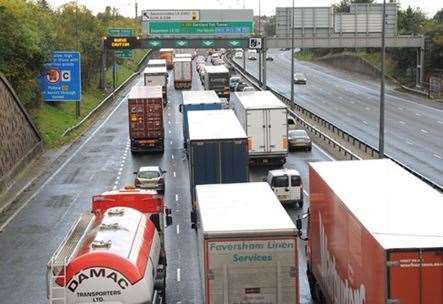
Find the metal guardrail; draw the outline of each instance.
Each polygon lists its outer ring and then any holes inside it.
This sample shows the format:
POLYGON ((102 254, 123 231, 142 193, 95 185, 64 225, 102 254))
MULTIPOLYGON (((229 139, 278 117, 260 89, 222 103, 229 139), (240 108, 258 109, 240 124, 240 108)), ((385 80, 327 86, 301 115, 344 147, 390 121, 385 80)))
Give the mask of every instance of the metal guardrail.
POLYGON ((129 76, 126 80, 106 97, 95 107, 86 115, 83 119, 73 126, 65 130, 61 137, 65 136, 82 125, 88 120, 99 110, 106 104, 116 96, 124 87, 136 77, 140 74, 140 69, 144 61, 151 55, 151 51, 149 50, 138 63, 137 66, 137 71, 129 76))
MULTIPOLYGON (((285 103, 291 109, 290 113, 309 130, 313 130, 313 133, 321 138, 326 139, 334 148, 338 148, 340 151, 344 151, 345 156, 348 155, 352 159, 361 159, 361 158, 339 143, 322 132, 316 127, 302 119, 295 111, 299 112, 303 115, 308 117, 313 120, 319 125, 326 128, 334 134, 339 136, 353 147, 354 147, 373 158, 379 158, 379 153, 378 149, 366 143, 357 137, 352 135, 338 127, 329 121, 299 105, 294 103, 291 104, 291 100, 282 94, 267 86, 266 89, 270 91, 285 103)), ((385 154, 385 156, 395 162, 402 167, 434 188, 443 193, 443 185, 439 185, 423 175, 415 171, 407 165, 393 158, 392 156, 385 154)), ((236 62, 231 57, 232 53, 225 56, 228 60, 240 74, 248 80, 253 86, 262 90, 263 88, 259 85, 256 77, 244 69, 236 62)))

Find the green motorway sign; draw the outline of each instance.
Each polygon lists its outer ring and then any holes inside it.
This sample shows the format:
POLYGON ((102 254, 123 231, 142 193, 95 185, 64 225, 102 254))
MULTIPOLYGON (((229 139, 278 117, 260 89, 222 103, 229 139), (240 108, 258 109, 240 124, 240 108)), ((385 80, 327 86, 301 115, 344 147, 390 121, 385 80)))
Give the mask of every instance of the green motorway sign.
POLYGON ((172 22, 156 22, 152 21, 148 23, 148 33, 153 34, 158 34, 171 35, 175 34, 196 35, 208 34, 217 35, 229 34, 248 35, 252 33, 253 27, 253 21, 220 22, 172 22))
MULTIPOLYGON (((108 28, 108 35, 112 37, 131 37, 135 35, 135 33, 134 29, 130 28, 108 28)), ((131 49, 125 49, 123 50, 114 50, 114 54, 117 58, 126 59, 131 59, 133 56, 133 50, 131 49)))

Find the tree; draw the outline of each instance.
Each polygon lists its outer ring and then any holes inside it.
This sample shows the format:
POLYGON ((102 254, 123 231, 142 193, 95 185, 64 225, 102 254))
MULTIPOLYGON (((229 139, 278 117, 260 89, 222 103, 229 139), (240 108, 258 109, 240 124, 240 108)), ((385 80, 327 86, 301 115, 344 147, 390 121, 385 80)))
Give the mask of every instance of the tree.
POLYGON ((353 3, 374 3, 374 0, 341 0, 340 2, 333 5, 335 13, 336 12, 342 13, 345 12, 349 12, 350 8, 350 5, 353 3))
POLYGON ((441 9, 434 15, 433 19, 436 23, 441 24, 443 24, 443 9, 441 9))
POLYGON ((413 9, 409 6, 405 11, 400 10, 398 13, 398 22, 399 30, 400 34, 418 34, 423 32, 423 28, 427 20, 426 15, 422 12, 420 8, 413 9))

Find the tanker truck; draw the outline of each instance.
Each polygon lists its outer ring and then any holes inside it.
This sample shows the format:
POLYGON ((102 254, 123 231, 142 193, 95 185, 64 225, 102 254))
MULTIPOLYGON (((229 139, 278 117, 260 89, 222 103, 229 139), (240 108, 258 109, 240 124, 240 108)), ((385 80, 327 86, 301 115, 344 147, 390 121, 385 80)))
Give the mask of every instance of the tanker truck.
POLYGON ((162 198, 157 192, 137 189, 125 189, 116 191, 111 191, 92 197, 92 211, 82 215, 70 230, 66 237, 49 261, 46 278, 48 299, 50 304, 73 304, 102 302, 106 303, 137 304, 145 303, 154 304, 165 303, 166 261, 164 246, 164 228, 172 223, 169 209, 166 209, 162 198))

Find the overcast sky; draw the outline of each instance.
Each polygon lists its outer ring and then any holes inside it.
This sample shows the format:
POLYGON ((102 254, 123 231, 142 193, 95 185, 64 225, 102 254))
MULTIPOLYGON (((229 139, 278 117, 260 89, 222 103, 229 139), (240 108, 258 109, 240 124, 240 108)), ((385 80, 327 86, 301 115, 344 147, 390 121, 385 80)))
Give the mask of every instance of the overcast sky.
MULTIPOLYGON (((148 0, 78 0, 78 3, 85 5, 96 13, 104 10, 105 5, 115 7, 125 16, 134 16, 135 12, 134 6, 135 2, 138 2, 139 11, 145 9, 192 9, 197 8, 202 9, 233 8, 251 8, 255 10, 255 14, 258 14, 258 4, 259 0, 164 0, 162 1, 148 0)), ((402 8, 406 8, 409 5, 413 7, 420 7, 427 15, 431 17, 439 10, 443 7, 442 0, 399 0, 402 8)), ((261 6, 262 14, 269 15, 274 14, 276 6, 290 6, 293 0, 261 0, 261 6)), ((334 3, 339 2, 339 0, 308 0, 310 1, 295 0, 295 6, 329 6, 334 3)), ((47 0, 53 7, 57 7, 65 3, 70 2, 70 0, 47 0)))

